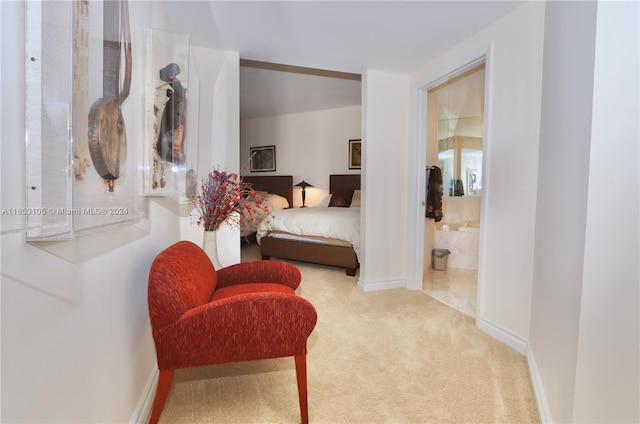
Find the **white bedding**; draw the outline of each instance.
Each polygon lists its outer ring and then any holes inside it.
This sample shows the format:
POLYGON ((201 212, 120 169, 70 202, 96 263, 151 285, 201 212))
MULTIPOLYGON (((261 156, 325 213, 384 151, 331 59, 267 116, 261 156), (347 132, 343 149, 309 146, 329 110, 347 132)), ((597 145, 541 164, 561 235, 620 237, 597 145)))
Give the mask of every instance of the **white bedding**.
POLYGON ((310 207, 306 208, 286 209, 273 212, 258 227, 256 238, 259 244, 261 239, 273 231, 288 233, 296 235, 304 235, 342 240, 351 244, 359 259, 360 235, 360 208, 356 207, 349 208, 339 207, 310 207))

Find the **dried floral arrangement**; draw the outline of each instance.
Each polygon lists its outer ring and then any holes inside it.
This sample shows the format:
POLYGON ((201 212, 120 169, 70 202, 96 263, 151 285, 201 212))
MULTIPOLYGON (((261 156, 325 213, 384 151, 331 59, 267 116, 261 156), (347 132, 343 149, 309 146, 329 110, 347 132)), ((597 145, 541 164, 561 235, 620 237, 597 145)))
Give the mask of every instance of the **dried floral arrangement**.
POLYGON ((262 217, 269 212, 267 200, 263 195, 253 189, 252 184, 246 182, 236 173, 229 173, 214 168, 202 181, 201 191, 190 198, 197 211, 196 223, 204 227, 204 231, 216 231, 225 223, 233 227, 238 227, 243 231, 243 226, 249 224, 258 225, 257 216, 262 217))

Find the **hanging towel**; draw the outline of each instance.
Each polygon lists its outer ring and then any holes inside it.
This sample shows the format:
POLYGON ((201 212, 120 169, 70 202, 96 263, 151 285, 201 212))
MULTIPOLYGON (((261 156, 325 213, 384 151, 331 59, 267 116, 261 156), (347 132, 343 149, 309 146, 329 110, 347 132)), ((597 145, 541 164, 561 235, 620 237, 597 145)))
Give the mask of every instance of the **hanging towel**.
POLYGON ((433 218, 437 222, 441 221, 443 217, 442 207, 443 185, 441 168, 434 166, 429 168, 427 187, 426 218, 433 218))

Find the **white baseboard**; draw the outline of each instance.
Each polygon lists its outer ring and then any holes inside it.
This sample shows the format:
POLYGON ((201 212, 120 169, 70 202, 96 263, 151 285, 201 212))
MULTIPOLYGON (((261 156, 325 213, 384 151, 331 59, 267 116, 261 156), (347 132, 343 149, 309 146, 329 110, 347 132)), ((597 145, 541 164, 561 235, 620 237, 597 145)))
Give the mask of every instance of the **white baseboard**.
POLYGON ((533 392, 536 402, 540 422, 546 424, 553 424, 553 423, 544 389, 531 347, 528 340, 515 335, 495 324, 483 319, 478 319, 476 325, 480 330, 524 355, 526 359, 533 392))
POLYGON ((143 424, 147 423, 152 407, 159 376, 159 371, 157 367, 154 367, 150 375, 136 407, 130 419, 129 424, 143 424))
POLYGON ((479 329, 497 340, 505 344, 525 356, 527 345, 527 340, 515 335, 493 323, 483 319, 477 319, 476 324, 479 329))
POLYGON ((374 281, 370 281, 366 282, 359 279, 357 285, 359 289, 365 292, 385 290, 393 289, 398 288, 407 288, 407 280, 390 280, 374 281))
POLYGON ((539 416, 540 422, 546 424, 552 424, 553 422, 542 382, 531 346, 527 343, 526 356, 528 365, 529 373, 531 380, 539 416))

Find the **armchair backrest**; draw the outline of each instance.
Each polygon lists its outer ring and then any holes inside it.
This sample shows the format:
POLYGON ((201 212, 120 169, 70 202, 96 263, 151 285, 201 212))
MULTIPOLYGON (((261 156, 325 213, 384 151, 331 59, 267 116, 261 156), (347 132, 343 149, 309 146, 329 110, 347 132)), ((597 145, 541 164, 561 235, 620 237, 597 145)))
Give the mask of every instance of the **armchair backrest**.
POLYGON ((159 253, 152 263, 148 283, 148 303, 151 325, 154 332, 177 321, 185 312, 208 302, 216 288, 217 278, 216 272, 206 253, 197 245, 188 241, 181 241, 176 243, 159 253))

